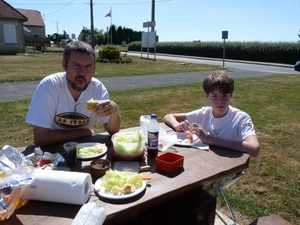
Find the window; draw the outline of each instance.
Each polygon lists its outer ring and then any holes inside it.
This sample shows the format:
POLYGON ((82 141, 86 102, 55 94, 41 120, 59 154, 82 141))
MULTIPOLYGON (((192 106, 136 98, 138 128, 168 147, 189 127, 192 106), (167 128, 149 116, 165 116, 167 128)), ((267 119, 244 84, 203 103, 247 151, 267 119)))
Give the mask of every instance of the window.
POLYGON ((4 24, 4 33, 5 43, 9 43, 16 44, 17 42, 16 29, 15 25, 9 24, 4 24))

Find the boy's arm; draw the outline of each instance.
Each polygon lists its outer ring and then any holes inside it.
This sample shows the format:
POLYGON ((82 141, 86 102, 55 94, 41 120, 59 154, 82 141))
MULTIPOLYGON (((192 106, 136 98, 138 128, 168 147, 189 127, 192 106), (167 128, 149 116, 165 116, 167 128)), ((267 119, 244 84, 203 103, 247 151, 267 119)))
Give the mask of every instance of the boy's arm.
POLYGON ((208 135, 205 137, 199 137, 203 143, 210 144, 208 145, 213 145, 230 149, 246 153, 254 157, 258 156, 260 151, 260 147, 258 139, 256 135, 251 135, 247 137, 242 141, 228 140, 215 137, 208 135))
POLYGON ((188 126, 185 121, 186 121, 186 113, 178 113, 176 114, 169 114, 165 115, 165 116, 163 120, 166 125, 170 126, 173 130, 178 131, 184 131, 188 130, 188 126))

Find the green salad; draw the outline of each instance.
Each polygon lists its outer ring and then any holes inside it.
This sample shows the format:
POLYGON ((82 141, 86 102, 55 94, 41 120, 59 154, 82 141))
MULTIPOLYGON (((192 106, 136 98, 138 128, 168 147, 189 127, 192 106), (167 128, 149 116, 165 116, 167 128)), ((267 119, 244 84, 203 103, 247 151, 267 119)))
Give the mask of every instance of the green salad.
POLYGON ((129 174, 127 173, 110 170, 108 170, 104 176, 102 178, 102 186, 106 189, 110 191, 115 187, 122 188, 127 184, 130 184, 134 186, 136 190, 142 186, 143 179, 141 174, 129 174))
POLYGON ((95 145, 90 147, 78 146, 78 153, 77 151, 78 156, 83 157, 85 157, 97 155, 103 152, 103 147, 100 145, 95 145))
POLYGON ((112 139, 114 147, 115 152, 119 155, 123 156, 132 157, 140 155, 144 147, 144 140, 143 136, 140 131, 138 131, 134 133, 118 133, 114 135, 112 139))

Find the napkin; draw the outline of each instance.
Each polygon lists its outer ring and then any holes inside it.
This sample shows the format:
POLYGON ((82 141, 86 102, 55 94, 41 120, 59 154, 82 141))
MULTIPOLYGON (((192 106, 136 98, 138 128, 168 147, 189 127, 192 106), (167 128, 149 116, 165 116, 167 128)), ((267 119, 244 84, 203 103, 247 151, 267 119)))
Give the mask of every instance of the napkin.
POLYGON ((209 150, 209 145, 202 143, 198 138, 198 141, 194 142, 195 143, 191 146, 194 148, 200 149, 203 150, 209 150))
POLYGON ((158 150, 164 151, 170 147, 177 144, 178 145, 187 147, 191 147, 202 150, 209 150, 209 145, 202 143, 200 139, 195 135, 193 135, 194 142, 191 144, 185 144, 179 141, 181 141, 185 139, 185 136, 183 132, 173 132, 163 136, 163 140, 162 140, 164 144, 163 148, 158 150))
POLYGON ((102 225, 106 218, 106 215, 103 207, 94 202, 90 202, 83 205, 77 214, 72 223, 72 225, 102 225))

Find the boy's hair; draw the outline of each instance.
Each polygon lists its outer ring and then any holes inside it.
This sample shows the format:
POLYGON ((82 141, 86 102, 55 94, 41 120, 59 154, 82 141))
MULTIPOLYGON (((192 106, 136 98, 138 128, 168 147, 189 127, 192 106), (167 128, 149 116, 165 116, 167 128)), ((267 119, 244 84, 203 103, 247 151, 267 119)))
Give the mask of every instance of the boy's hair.
POLYGON ((95 52, 91 45, 82 41, 73 41, 69 43, 65 46, 63 53, 63 59, 67 65, 70 58, 70 54, 73 52, 77 52, 84 53, 90 55, 92 55, 94 59, 94 65, 96 62, 95 52))
POLYGON ((228 94, 228 93, 232 94, 234 90, 234 82, 233 78, 229 76, 225 73, 221 71, 222 72, 217 72, 213 73, 205 78, 203 82, 203 88, 207 95, 208 94, 211 92, 218 90, 223 94, 228 94))

